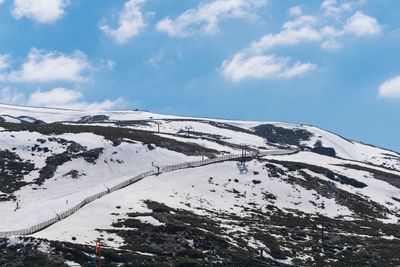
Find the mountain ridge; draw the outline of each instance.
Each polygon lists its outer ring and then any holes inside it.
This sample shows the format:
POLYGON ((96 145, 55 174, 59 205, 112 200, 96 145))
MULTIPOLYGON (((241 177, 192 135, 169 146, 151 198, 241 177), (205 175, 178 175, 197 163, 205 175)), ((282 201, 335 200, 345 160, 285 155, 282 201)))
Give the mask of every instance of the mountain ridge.
MULTIPOLYGON (((87 204, 71 215, 34 234, 0 239, 0 247, 19 249, 23 259, 28 252, 20 247, 33 247, 33 253, 42 260, 57 261, 54 257, 86 266, 91 262, 91 247, 98 238, 106 248, 105 260, 110 264, 157 266, 167 263, 171 266, 203 266, 212 262, 221 266, 341 266, 345 264, 353 266, 365 266, 367 262, 389 266, 400 264, 396 247, 400 247, 400 155, 396 152, 345 139, 340 136, 313 126, 273 122, 240 121, 171 116, 140 111, 88 112, 0 105, 0 117, 5 119, 0 124, 0 218, 0 231, 20 229, 55 216, 77 205, 83 200, 149 170, 156 171, 158 167, 238 155, 237 159, 151 176, 87 204), (266 155, 275 149, 291 149, 298 153, 285 155, 266 155), (254 158, 241 158, 241 154, 260 151, 254 158), (125 251, 124 256, 117 253, 121 250, 125 251)), ((13 249, 8 249, 0 259, 13 256, 13 249)))

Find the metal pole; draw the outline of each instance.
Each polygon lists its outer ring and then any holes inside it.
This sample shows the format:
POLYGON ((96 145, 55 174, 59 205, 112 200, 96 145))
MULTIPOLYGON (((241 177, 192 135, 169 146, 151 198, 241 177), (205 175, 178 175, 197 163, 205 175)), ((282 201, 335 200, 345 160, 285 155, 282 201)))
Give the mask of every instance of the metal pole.
POLYGON ((96 243, 96 254, 98 262, 98 267, 101 267, 101 251, 100 240, 97 240, 96 243))

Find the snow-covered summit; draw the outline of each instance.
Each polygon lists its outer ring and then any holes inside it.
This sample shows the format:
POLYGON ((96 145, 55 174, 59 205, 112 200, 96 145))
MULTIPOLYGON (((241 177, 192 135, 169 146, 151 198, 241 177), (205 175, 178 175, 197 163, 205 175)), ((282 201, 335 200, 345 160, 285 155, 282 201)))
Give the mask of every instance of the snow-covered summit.
POLYGON ((177 116, 157 114, 139 110, 115 111, 88 111, 22 106, 0 104, 0 121, 15 123, 47 124, 56 123, 84 124, 119 127, 149 131, 159 131, 164 134, 171 134, 189 132, 202 135, 210 135, 231 141, 236 144, 244 144, 255 147, 282 146, 294 146, 304 150, 312 150, 317 153, 321 153, 346 159, 365 162, 390 168, 400 170, 400 154, 392 151, 344 138, 331 132, 320 129, 314 126, 278 122, 258 121, 241 121, 177 116))

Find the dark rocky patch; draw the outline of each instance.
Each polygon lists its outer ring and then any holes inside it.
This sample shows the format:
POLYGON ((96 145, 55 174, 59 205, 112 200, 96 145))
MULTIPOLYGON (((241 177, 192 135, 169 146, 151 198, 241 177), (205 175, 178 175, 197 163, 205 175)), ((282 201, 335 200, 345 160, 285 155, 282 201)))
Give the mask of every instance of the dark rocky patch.
MULTIPOLYGON (((187 131, 181 130, 176 134, 170 134, 168 135, 180 137, 184 137, 188 139, 196 139, 209 140, 218 144, 235 149, 242 149, 242 146, 237 144, 232 143, 225 141, 229 138, 225 138, 219 135, 209 134, 207 133, 190 131, 188 136, 187 131)), ((255 149, 249 147, 248 146, 247 151, 255 151, 255 149)), ((259 149, 265 149, 267 148, 259 147, 259 149)), ((219 151, 224 153, 227 151, 219 151)))
POLYGON ((297 216, 275 209, 270 212, 262 212, 257 209, 249 209, 248 212, 252 212, 253 216, 242 219, 241 223, 250 226, 255 239, 259 240, 268 247, 269 254, 277 259, 294 258, 293 262, 294 266, 393 266, 400 264, 399 247, 393 247, 394 244, 400 244, 399 240, 386 240, 384 237, 393 233, 397 233, 393 236, 399 236, 400 226, 392 224, 385 224, 375 220, 363 220, 349 221, 337 219, 333 219, 319 215, 310 215, 297 212, 297 216), (305 260, 299 258, 305 254, 312 257, 305 260))
POLYGON ((263 193, 263 199, 269 201, 273 201, 277 199, 277 197, 271 193, 267 192, 263 192, 262 195, 263 193))
POLYGON ((28 184, 23 181, 23 177, 29 173, 34 170, 34 164, 28 161, 23 160, 14 152, 7 150, 0 150, 0 191, 8 195, 6 196, 2 196, 1 199, 6 200, 14 199, 12 193, 18 190, 24 186, 28 184))
POLYGON ((280 177, 285 175, 286 174, 285 170, 284 170, 276 165, 272 164, 267 162, 267 163, 264 164, 265 167, 268 172, 269 176, 277 178, 281 178, 280 177))
POLYGON ((334 199, 339 204, 347 207, 359 217, 364 218, 386 218, 386 215, 392 213, 387 208, 360 195, 350 193, 344 190, 337 188, 334 182, 321 180, 321 179, 311 176, 302 170, 307 169, 317 173, 325 175, 326 170, 319 169, 315 169, 315 166, 304 164, 299 164, 291 162, 287 162, 270 161, 265 165, 270 176, 282 179, 292 184, 296 184, 308 190, 315 190, 320 195, 330 199, 334 199), (297 171, 300 173, 301 177, 297 177, 298 174, 293 174, 297 171), (276 164, 271 164, 273 162, 276 164))
POLYGON ((321 155, 332 157, 336 157, 336 152, 334 148, 330 147, 324 147, 319 139, 314 145, 313 147, 304 146, 302 145, 298 147, 302 150, 310 151, 321 155))
POLYGON ((373 178, 384 181, 398 188, 400 188, 400 175, 396 175, 391 173, 378 170, 355 164, 345 164, 341 165, 338 165, 345 167, 356 170, 365 171, 373 174, 373 178))
POLYGON ((305 180, 299 179, 295 177, 291 176, 288 179, 289 182, 298 184, 305 188, 309 190, 314 190, 320 195, 327 198, 334 199, 339 204, 347 207, 359 217, 362 218, 383 218, 381 219, 387 218, 386 214, 392 213, 385 207, 379 204, 359 195, 350 193, 344 190, 337 188, 333 182, 328 181, 324 181, 318 178, 313 177, 302 171, 300 173, 305 180))
POLYGON ((328 147, 315 147, 311 148, 311 151, 315 153, 323 155, 332 157, 336 157, 336 152, 334 148, 328 147))
MULTIPOLYGON (((163 259, 171 264, 170 266, 203 266, 211 260, 215 262, 216 266, 262 266, 260 263, 250 257, 246 247, 242 248, 235 246, 220 236, 222 230, 217 222, 204 216, 199 216, 187 211, 174 209, 163 204, 151 201, 146 201, 148 207, 152 209, 153 213, 129 213, 127 218, 121 219, 112 225, 117 228, 123 228, 123 230, 101 230, 114 233, 124 238, 126 245, 122 248, 128 251, 136 251, 154 254, 153 258, 157 261, 163 259), (134 218, 140 216, 151 216, 166 225, 155 226, 141 222, 134 218), (176 264, 180 262, 186 262, 185 265, 176 264)), ((273 261, 269 261, 272 265, 270 266, 275 266, 273 261)))
POLYGON ((118 121, 114 122, 115 125, 120 127, 135 126, 151 126, 151 125, 153 121, 151 120, 126 120, 122 121, 118 121))
POLYGON ((395 197, 392 197, 392 199, 398 202, 400 202, 400 199, 395 197))
MULTIPOLYGON (((227 139, 226 137, 216 134, 204 133, 202 132, 190 131, 189 134, 190 136, 195 137, 200 137, 205 139, 218 140, 222 140, 227 139)), ((188 132, 185 130, 180 130, 179 129, 178 134, 187 134, 188 132)))
POLYGON ((156 149, 156 147, 150 144, 147 144, 148 151, 149 149, 150 151, 156 149))
POLYGON ((103 153, 104 148, 97 148, 88 150, 86 147, 84 147, 77 143, 72 141, 68 141, 64 139, 59 139, 57 140, 63 144, 68 144, 66 150, 62 153, 52 155, 46 158, 46 164, 39 172, 39 177, 33 181, 38 185, 43 185, 44 181, 53 177, 58 167, 69 161, 73 159, 82 158, 89 163, 94 164, 99 157, 101 153, 103 153))
POLYGON ((37 119, 29 116, 20 116, 16 118, 22 122, 20 123, 27 124, 35 124, 33 125, 40 124, 47 124, 44 121, 40 120, 37 119))
POLYGON ((80 176, 84 176, 87 174, 81 173, 80 172, 76 170, 72 170, 62 176, 67 177, 69 176, 74 179, 78 179, 80 176))
MULTIPOLYGON (((100 237, 104 232, 114 233, 125 239, 125 245, 121 251, 106 247, 102 248, 103 266, 211 266, 227 267, 292 266, 325 266, 329 267, 352 266, 396 266, 400 264, 400 243, 398 239, 388 240, 384 237, 392 235, 396 238, 400 238, 400 226, 395 224, 385 224, 374 219, 365 219, 350 221, 329 218, 321 215, 311 215, 293 210, 294 214, 285 212, 271 205, 266 204, 267 209, 262 210, 255 206, 242 207, 244 212, 240 215, 210 211, 210 216, 200 216, 190 212, 172 208, 157 202, 147 201, 146 203, 153 211, 149 213, 130 213, 124 218, 116 222, 113 229, 98 229, 100 237), (134 218, 139 216, 152 216, 166 225, 157 226, 143 223, 134 218), (263 246, 248 247, 248 239, 258 240, 263 246), (293 265, 282 264, 278 261, 293 258, 293 265), (136 252, 152 253, 152 256, 142 255, 136 252), (310 256, 304 259, 304 255, 310 256)), ((0 264, 15 259, 26 264, 17 266, 62 266, 67 259, 83 266, 93 266, 94 246, 74 244, 67 242, 48 241, 51 249, 49 253, 38 252, 37 247, 43 241, 27 237, 24 245, 6 246, 6 240, 0 240, 0 264), (38 258, 27 257, 27 255, 39 255, 38 258), (32 265, 38 259, 41 265, 32 265)))
POLYGON ((95 115, 93 116, 84 116, 80 118, 81 119, 76 122, 80 123, 90 123, 107 122, 109 119, 109 117, 105 115, 95 115))
POLYGON ((233 131, 245 133, 250 134, 255 134, 251 131, 246 129, 233 125, 226 123, 211 121, 203 121, 209 123, 211 125, 219 128, 226 129, 233 131))
POLYGON ((208 120, 192 119, 163 119, 163 120, 168 122, 171 121, 177 121, 196 122, 207 123, 215 127, 217 127, 223 129, 227 129, 233 131, 245 133, 250 134, 255 134, 251 131, 234 125, 228 123, 212 121, 208 120))
MULTIPOLYGON (((179 261, 183 257, 191 261, 195 261, 202 266, 209 257, 207 251, 211 250, 220 262, 220 266, 247 266, 244 262, 253 262, 254 266, 258 263, 264 266, 288 266, 277 261, 294 257, 294 266, 382 266, 396 266, 400 261, 398 256, 400 241, 396 240, 387 240, 382 237, 392 235, 396 237, 400 236, 400 226, 391 224, 385 224, 373 219, 364 219, 352 221, 333 219, 319 215, 312 215, 292 210, 295 214, 285 212, 267 203, 267 211, 261 211, 256 204, 252 207, 242 207, 244 211, 241 216, 225 213, 215 213, 206 217, 195 215, 190 212, 175 209, 156 202, 147 202, 154 208, 152 213, 129 213, 128 217, 117 222, 114 226, 124 228, 124 230, 105 230, 119 234, 128 244, 124 249, 152 253, 156 262, 160 257, 168 260, 179 261), (138 216, 152 216, 167 225, 156 226, 144 224, 134 218, 138 216), (251 248, 247 246, 247 240, 252 237, 267 247, 251 248), (226 236, 238 243, 237 248, 222 238, 226 236), (262 256, 261 251, 270 255, 273 259, 262 256), (242 229, 246 227, 247 231, 231 231, 235 228, 242 229), (225 220, 227 225, 222 226, 219 219, 225 220), (310 255, 310 259, 302 259, 302 255, 310 255), (188 245, 187 240, 193 240, 193 246, 188 245), (126 226, 138 230, 127 230, 126 226), (229 233, 224 230, 229 228, 229 233)), ((268 201, 275 199, 267 193, 268 201)))
POLYGON ((271 124, 265 124, 254 127, 254 133, 259 136, 265 138, 268 142, 275 143, 283 145, 293 145, 300 146, 301 141, 308 141, 313 135, 312 133, 303 129, 289 129, 275 126, 271 124))
POLYGON ((65 264, 65 259, 61 256, 56 255, 48 253, 44 253, 38 250, 38 246, 39 242, 29 242, 29 239, 24 239, 26 240, 24 243, 8 245, 6 239, 0 239, 0 266, 11 267, 63 267, 69 266, 65 264))
POLYGON ((119 145, 124 139, 138 141, 147 144, 153 144, 159 147, 178 152, 190 156, 199 156, 203 155, 209 158, 214 158, 215 156, 220 154, 220 152, 215 150, 206 148, 192 143, 187 143, 164 137, 162 137, 151 132, 133 129, 120 128, 83 125, 48 124, 46 125, 18 124, 6 123, 0 123, 0 126, 10 131, 25 131, 38 132, 45 135, 54 135, 68 133, 81 133, 90 132, 103 137, 111 141, 116 145, 119 145))
POLYGON ((325 176, 331 180, 336 181, 342 184, 350 185, 357 188, 363 188, 367 186, 366 184, 357 180, 334 172, 330 170, 323 167, 308 164, 300 162, 293 162, 281 161, 269 160, 269 162, 280 164, 281 164, 286 167, 291 171, 297 170, 306 169, 310 170, 316 173, 321 174, 325 176))

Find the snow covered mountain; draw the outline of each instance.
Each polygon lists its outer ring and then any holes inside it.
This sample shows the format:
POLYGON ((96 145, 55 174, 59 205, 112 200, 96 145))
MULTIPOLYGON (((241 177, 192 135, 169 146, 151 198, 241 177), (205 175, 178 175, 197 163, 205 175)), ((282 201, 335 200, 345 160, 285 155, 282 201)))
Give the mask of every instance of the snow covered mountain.
POLYGON ((69 217, 60 219, 47 228, 26 236, 19 235, 0 239, 0 266, 14 266, 16 258, 30 267, 33 261, 41 266, 91 266, 95 239, 102 239, 105 266, 202 266, 212 264, 219 266, 394 266, 400 265, 400 153, 353 141, 313 126, 271 122, 238 121, 161 115, 137 110, 133 111, 93 112, 6 105, 0 105, 0 234, 25 229, 57 217, 89 196, 107 190, 139 174, 165 166, 246 153, 244 157, 150 176, 80 207, 69 217))

